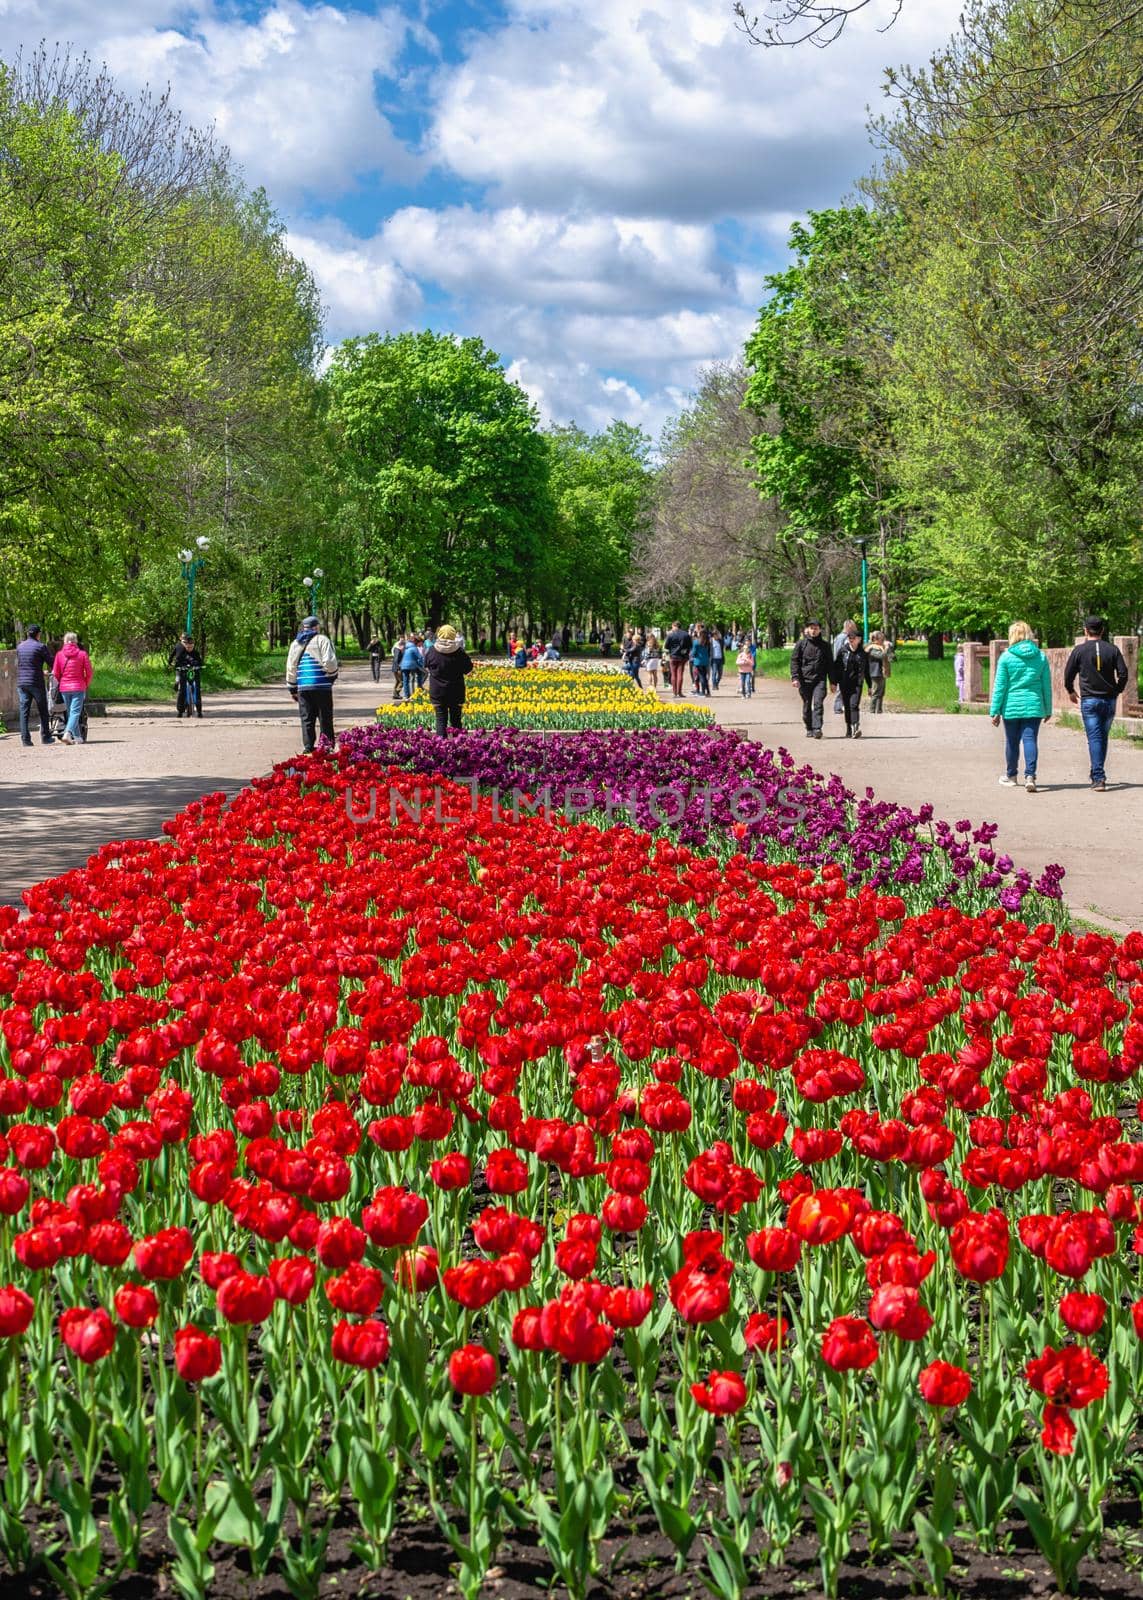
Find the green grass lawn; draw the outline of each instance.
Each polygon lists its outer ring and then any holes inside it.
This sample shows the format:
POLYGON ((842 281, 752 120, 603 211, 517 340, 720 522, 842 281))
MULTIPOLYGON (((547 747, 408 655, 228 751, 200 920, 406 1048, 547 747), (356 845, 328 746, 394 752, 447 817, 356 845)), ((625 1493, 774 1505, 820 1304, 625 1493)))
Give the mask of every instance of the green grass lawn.
MULTIPOLYGON (((174 699, 174 669, 166 665, 164 656, 157 654, 145 657, 138 663, 97 655, 93 656, 93 680, 90 693, 93 699, 109 702, 161 702, 174 699)), ((268 682, 284 676, 286 651, 267 651, 244 662, 207 661, 203 669, 202 686, 205 694, 238 689, 268 682)))
MULTIPOLYGON (((950 647, 943 661, 929 661, 925 644, 907 644, 898 647, 886 691, 886 706, 897 710, 918 711, 933 710, 953 712, 971 710, 958 704, 954 676, 954 652, 950 647)), ((759 651, 758 662, 762 676, 778 679, 788 679, 790 648, 759 651)), ((984 673, 986 690, 988 681, 987 664, 984 673)))

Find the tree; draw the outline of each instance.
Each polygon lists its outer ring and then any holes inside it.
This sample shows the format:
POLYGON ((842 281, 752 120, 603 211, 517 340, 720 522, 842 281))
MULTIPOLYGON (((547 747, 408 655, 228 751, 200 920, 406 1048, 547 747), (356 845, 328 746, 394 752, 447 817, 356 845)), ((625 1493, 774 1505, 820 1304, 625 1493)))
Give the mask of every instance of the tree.
MULTIPOLYGON (((739 0, 732 9, 740 27, 751 42, 768 46, 795 45, 809 42, 822 47, 834 42, 841 34, 852 17, 869 6, 873 0, 771 0, 761 15, 755 13, 739 0)), ((892 10, 884 28, 890 27, 901 14, 905 0, 890 0, 892 10)))
POLYGON ((341 472, 350 489, 363 540, 363 577, 379 577, 422 604, 428 624, 439 625, 446 610, 501 597, 526 597, 553 522, 549 455, 527 395, 506 377, 498 357, 479 340, 425 332, 349 339, 336 349, 328 377, 330 408, 341 472))
POLYGON ((745 399, 749 379, 742 361, 713 364, 704 371, 692 404, 664 430, 652 522, 637 546, 632 591, 637 598, 662 605, 686 603, 695 615, 763 615, 769 619, 771 635, 781 634, 792 609, 806 614, 813 603, 814 581, 803 546, 784 537, 785 523, 776 498, 761 496, 753 465, 754 439, 776 421, 753 412, 745 399))
POLYGON ((182 606, 175 552, 199 533, 217 537, 204 579, 216 643, 247 641, 258 628, 262 591, 277 540, 307 515, 313 481, 305 472, 316 428, 314 368, 320 346, 320 310, 309 274, 284 250, 282 229, 262 195, 248 196, 211 141, 184 129, 164 98, 129 100, 84 61, 39 53, 13 71, 0 68, 0 602, 13 623, 34 613, 50 628, 79 627, 97 641, 128 637, 156 643, 177 628, 182 606))
MULTIPOLYGON (((1086 609, 1134 619, 1143 604, 1143 557, 1138 524, 1138 483, 1143 464, 1143 435, 1139 416, 1141 285, 1137 254, 1123 248, 1123 213, 1111 192, 1141 154, 1137 130, 1114 114, 1077 166, 1072 99, 1062 81, 1049 86, 1039 73, 1045 19, 1059 18, 1062 7, 1013 2, 975 9, 970 26, 1005 27, 991 58, 981 59, 961 41, 916 80, 917 95, 880 129, 891 156, 872 190, 900 221, 903 245, 895 265, 895 339, 888 393, 897 433, 896 470, 906 497, 922 511, 909 540, 918 580, 909 615, 930 618, 938 600, 962 623, 986 610, 994 623, 1025 615, 1051 637, 1068 639, 1086 609), (997 127, 993 111, 1021 60, 1029 62, 1029 92, 1042 94, 1036 110, 997 127)), ((1097 65, 1083 47, 1088 34, 1075 22, 1049 46, 1097 75, 1114 106, 1143 67, 1143 42, 1121 30, 1097 65)))
POLYGON ((607 616, 619 630, 636 545, 649 516, 654 474, 650 465, 651 440, 640 429, 615 419, 602 433, 590 436, 573 424, 552 429, 547 435, 552 461, 552 487, 556 511, 554 550, 544 572, 544 587, 554 617, 562 621, 565 636, 574 618, 607 616))
POLYGON ((874 544, 884 627, 890 628, 890 543, 901 522, 892 471, 893 431, 883 383, 891 358, 893 334, 889 290, 897 224, 892 214, 854 206, 809 214, 809 225, 795 224, 789 237, 796 263, 766 280, 771 292, 745 350, 750 372, 745 398, 756 414, 773 416, 774 424, 755 435, 753 449, 759 492, 778 501, 786 523, 785 538, 809 548, 816 562, 848 548, 851 565, 860 544, 874 544))

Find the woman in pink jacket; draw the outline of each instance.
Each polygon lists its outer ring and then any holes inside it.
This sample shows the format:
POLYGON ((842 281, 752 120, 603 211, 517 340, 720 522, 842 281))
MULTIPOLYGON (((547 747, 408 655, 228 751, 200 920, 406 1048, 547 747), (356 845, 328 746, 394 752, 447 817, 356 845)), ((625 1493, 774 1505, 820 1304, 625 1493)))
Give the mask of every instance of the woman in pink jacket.
POLYGON ((77 633, 71 632, 64 635, 64 641, 54 660, 52 672, 67 711, 67 720, 62 742, 66 744, 83 743, 80 725, 83 706, 92 677, 92 667, 88 653, 79 647, 77 633))

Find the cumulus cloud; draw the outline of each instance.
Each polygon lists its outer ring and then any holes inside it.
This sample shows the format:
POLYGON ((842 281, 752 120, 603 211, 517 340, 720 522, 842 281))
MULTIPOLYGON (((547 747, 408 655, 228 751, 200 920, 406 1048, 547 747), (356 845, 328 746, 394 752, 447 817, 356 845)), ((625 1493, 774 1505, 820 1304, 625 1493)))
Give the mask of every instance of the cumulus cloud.
POLYGON ((87 50, 96 63, 105 62, 126 89, 171 87, 174 103, 197 127, 213 123, 252 183, 265 185, 278 205, 316 194, 331 200, 369 173, 408 183, 423 169, 421 159, 397 139, 377 103, 376 78, 394 73, 410 25, 393 6, 371 14, 327 4, 306 5, 297 0, 276 0, 250 20, 220 2, 204 0, 188 9, 166 0, 93 5, 67 0, 0 0, 0 48, 27 47, 41 37, 87 50))
POLYGON ((406 207, 389 219, 382 233, 387 248, 406 270, 460 296, 491 296, 528 305, 548 305, 568 309, 651 312, 686 301, 702 305, 723 299, 735 290, 736 274, 719 260, 714 233, 707 226, 675 223, 665 219, 569 214, 518 207, 484 210, 468 206, 439 208, 406 207))
POLYGON ((607 211, 688 219, 795 211, 830 202, 866 165, 865 107, 876 95, 886 59, 917 59, 948 37, 962 0, 931 0, 908 6, 891 34, 876 32, 877 9, 859 14, 835 48, 765 51, 748 45, 735 26, 730 5, 696 0, 513 0, 507 24, 475 41, 464 63, 441 77, 432 145, 436 158, 462 177, 526 204, 543 204, 559 193, 568 204, 607 211))
POLYGON ((338 339, 358 333, 399 331, 411 326, 420 316, 423 296, 419 285, 387 255, 382 239, 355 240, 339 227, 327 227, 322 234, 291 230, 287 242, 292 253, 305 261, 314 275, 327 315, 331 334, 338 339))

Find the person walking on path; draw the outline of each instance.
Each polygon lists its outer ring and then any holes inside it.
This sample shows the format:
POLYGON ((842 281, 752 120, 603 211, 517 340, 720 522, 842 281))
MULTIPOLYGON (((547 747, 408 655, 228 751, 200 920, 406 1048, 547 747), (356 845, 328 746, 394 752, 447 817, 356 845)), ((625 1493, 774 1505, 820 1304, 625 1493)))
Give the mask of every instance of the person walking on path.
POLYGON ((683 697, 683 681, 687 663, 691 654, 692 644, 690 633, 682 628, 676 620, 665 638, 664 647, 668 656, 671 688, 674 698, 679 699, 683 697))
POLYGON ((462 641, 455 628, 446 624, 437 630, 433 644, 425 652, 429 697, 434 709, 437 736, 447 736, 450 727, 459 731, 462 726, 462 712, 466 694, 464 678, 474 670, 474 664, 464 649, 462 641))
POLYGON ((1048 659, 1036 643, 1031 627, 1024 621, 1015 621, 1008 630, 1009 646, 999 658, 990 708, 993 725, 1004 724, 1006 747, 1006 774, 999 780, 1002 787, 1017 787, 1020 751, 1023 746, 1026 792, 1033 793, 1037 791, 1038 735, 1041 725, 1048 722, 1052 714, 1052 686, 1048 659))
POLYGON ((719 689, 724 667, 724 644, 722 635, 719 629, 715 628, 711 635, 710 642, 711 664, 711 687, 715 692, 719 689))
POLYGON ((709 697, 711 693, 710 680, 711 648, 710 636, 706 628, 702 626, 692 646, 690 661, 695 674, 695 693, 700 696, 709 697))
POLYGON ((835 661, 840 657, 847 644, 848 638, 851 632, 857 628, 854 619, 845 619, 842 624, 841 630, 832 643, 832 653, 835 661))
POLYGON ((958 644, 954 657, 954 678, 958 702, 963 704, 967 701, 968 695, 966 679, 966 658, 963 644, 958 644))
POLYGON ((819 622, 811 619, 791 655, 791 674, 794 685, 799 691, 803 705, 803 720, 807 736, 821 740, 824 702, 828 684, 837 681, 836 666, 829 642, 823 638, 819 622))
POLYGON ((311 615, 303 619, 299 631, 288 652, 286 667, 286 684, 299 706, 304 754, 313 753, 319 722, 322 739, 332 745, 335 739, 333 716, 333 687, 338 675, 338 663, 332 642, 320 629, 318 617, 311 615))
POLYGON ((651 688, 657 692, 662 650, 658 638, 652 633, 648 637, 643 656, 643 664, 647 671, 651 688))
POLYGON ((637 686, 642 688, 640 672, 640 666, 643 648, 643 640, 629 628, 624 637, 621 649, 623 670, 629 674, 637 686))
POLYGON ((181 719, 185 714, 189 720, 193 710, 199 719, 202 715, 201 674, 203 659, 190 634, 183 633, 174 648, 170 659, 176 674, 176 704, 177 718, 181 719))
POLYGON ((393 692, 392 697, 395 702, 401 698, 402 676, 400 663, 405 647, 406 637, 402 632, 397 638, 393 646, 391 654, 391 668, 393 679, 393 692))
POLYGON ((375 638, 370 641, 368 649, 373 682, 380 682, 382 658, 385 652, 382 640, 375 638))
POLYGON ((23 745, 30 746, 33 742, 30 730, 30 712, 33 704, 38 711, 40 720, 41 742, 46 745, 55 743, 50 727, 46 682, 44 672, 51 667, 51 655, 41 640, 41 627, 33 623, 27 630, 27 637, 16 646, 20 738, 23 745))
POLYGON ((736 664, 740 687, 738 692, 740 696, 748 698, 753 696, 754 684, 755 651, 752 642, 740 639, 737 651, 736 664))
POLYGON ((847 637, 847 643, 836 663, 838 687, 842 696, 846 728, 846 738, 858 739, 862 737, 860 725, 860 705, 863 689, 871 685, 870 662, 859 633, 855 625, 847 637))
POLYGON ((80 648, 77 633, 69 632, 64 635, 63 644, 56 655, 51 671, 65 706, 67 721, 60 740, 65 744, 86 743, 80 727, 85 698, 92 679, 92 667, 88 653, 80 648))
POLYGON ((401 654, 400 663, 402 678, 402 694, 405 699, 411 698, 414 688, 420 686, 422 674, 424 670, 424 658, 415 638, 411 635, 406 641, 401 654))
POLYGON ((870 714, 882 714, 887 680, 891 674, 891 667, 888 650, 882 632, 874 631, 871 635, 869 646, 866 651, 869 668, 869 681, 870 693, 869 708, 870 714))
POLYGON ((1124 656, 1115 644, 1106 639, 1104 618, 1090 615, 1084 622, 1085 640, 1073 649, 1065 666, 1064 687, 1072 703, 1079 706, 1088 742, 1090 761, 1090 779, 1093 791, 1106 791, 1106 758, 1110 734, 1118 699, 1128 685, 1129 670, 1124 656), (1078 676, 1079 694, 1074 690, 1078 676))

